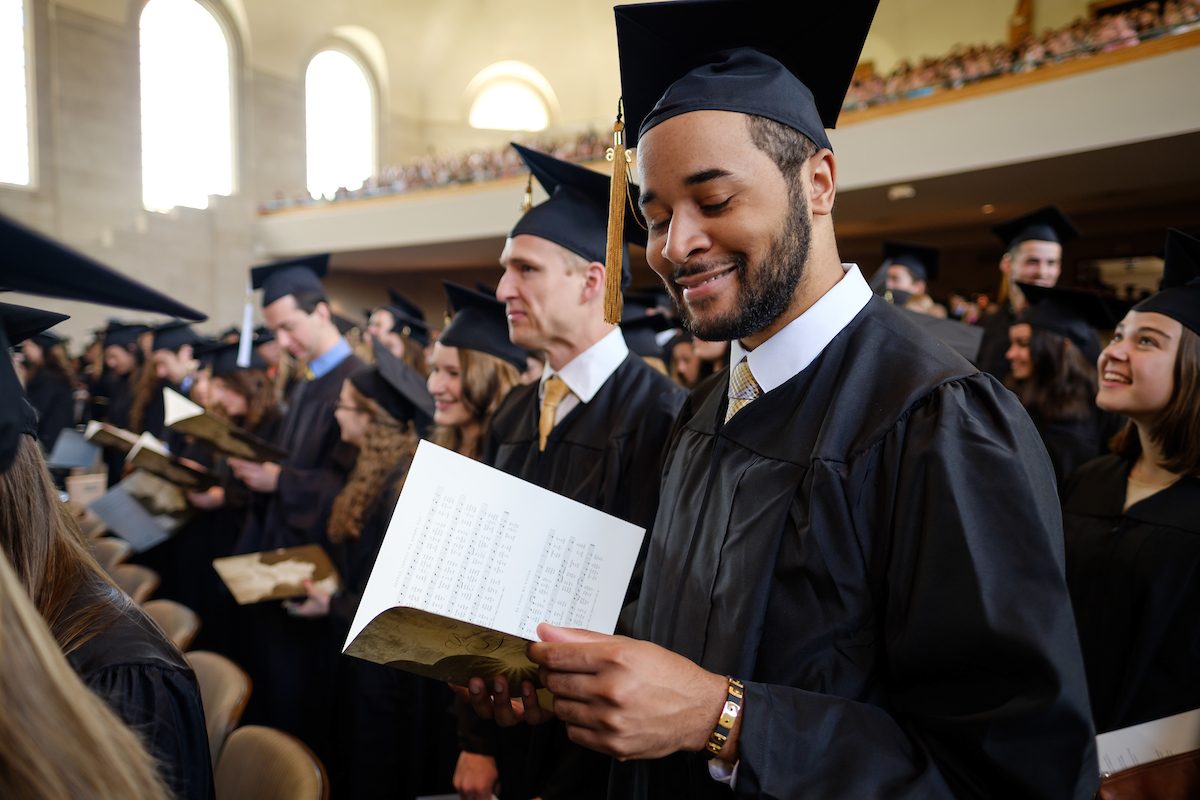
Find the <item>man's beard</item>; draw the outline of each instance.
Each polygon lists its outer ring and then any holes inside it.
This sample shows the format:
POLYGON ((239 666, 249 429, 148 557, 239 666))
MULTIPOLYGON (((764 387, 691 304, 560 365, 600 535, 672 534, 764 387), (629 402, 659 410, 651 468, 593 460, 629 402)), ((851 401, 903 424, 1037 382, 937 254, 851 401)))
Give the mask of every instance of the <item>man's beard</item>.
MULTIPOLYGON (((790 304, 796 289, 803 276, 811 245, 811 227, 806 199, 801 192, 790 192, 792 214, 785 229, 772 243, 764 259, 751 272, 745 253, 735 253, 726 259, 726 265, 734 265, 738 287, 734 310, 724 315, 705 317, 692 313, 684 301, 682 288, 671 279, 667 285, 684 328, 698 338, 707 341, 728 341, 745 338, 766 328, 783 314, 790 304)), ((721 264, 701 263, 692 265, 686 271, 676 270, 674 279, 719 268, 721 264)))

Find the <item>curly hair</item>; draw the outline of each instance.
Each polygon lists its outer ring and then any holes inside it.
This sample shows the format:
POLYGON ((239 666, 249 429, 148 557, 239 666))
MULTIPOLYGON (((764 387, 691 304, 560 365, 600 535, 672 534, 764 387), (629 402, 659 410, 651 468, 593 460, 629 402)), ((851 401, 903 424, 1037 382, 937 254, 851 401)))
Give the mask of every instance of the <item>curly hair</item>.
MULTIPOLYGON (((461 401, 483 432, 487 430, 494 414, 511 389, 520 382, 520 374, 512 364, 489 354, 459 347, 458 355, 462 380, 461 401)), ((434 428, 429 437, 433 443, 475 459, 482 458, 482 440, 465 441, 462 428, 438 425, 434 428)))
POLYGON ((1092 412, 1093 402, 1097 389, 1097 378, 1095 365, 1089 362, 1077 345, 1060 335, 1034 327, 1029 345, 1032 374, 1028 380, 1010 382, 1009 388, 1016 393, 1026 410, 1045 421, 1072 420, 1086 419, 1092 412))
MULTIPOLYGON (((346 386, 359 410, 369 415, 370 419, 358 457, 345 485, 334 501, 327 530, 330 541, 336 543, 360 538, 364 516, 383 490, 385 480, 399 464, 409 462, 413 458, 419 440, 411 421, 397 421, 377 403, 360 392, 348 381, 346 386)), ((395 488, 402 486, 402 478, 395 488)))

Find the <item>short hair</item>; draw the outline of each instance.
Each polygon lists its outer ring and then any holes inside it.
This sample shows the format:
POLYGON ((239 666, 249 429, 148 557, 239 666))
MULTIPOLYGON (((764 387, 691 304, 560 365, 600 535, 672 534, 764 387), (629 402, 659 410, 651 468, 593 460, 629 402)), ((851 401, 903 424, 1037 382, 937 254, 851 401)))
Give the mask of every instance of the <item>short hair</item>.
MULTIPOLYGON (((1173 372, 1174 388, 1171 398, 1150 427, 1150 436, 1160 449, 1163 459, 1161 466, 1175 474, 1200 477, 1200 334, 1183 327, 1173 372)), ((1134 425, 1131 420, 1110 442, 1111 450, 1131 460, 1141 453, 1140 441, 1134 425)))
POLYGON ((296 292, 292 294, 297 307, 306 314, 312 314, 315 310, 318 304, 325 303, 328 305, 328 298, 323 292, 312 290, 306 290, 304 291, 296 292))
POLYGON ((768 118, 755 115, 747 115, 746 124, 751 140, 756 147, 770 157, 785 178, 791 183, 805 163, 818 152, 818 146, 808 137, 797 130, 768 118))

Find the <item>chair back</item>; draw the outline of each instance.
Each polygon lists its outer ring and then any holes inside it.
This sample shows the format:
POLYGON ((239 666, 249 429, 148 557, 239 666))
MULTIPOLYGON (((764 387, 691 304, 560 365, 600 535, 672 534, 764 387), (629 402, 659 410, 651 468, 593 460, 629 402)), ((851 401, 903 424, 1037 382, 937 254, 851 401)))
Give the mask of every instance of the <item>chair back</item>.
POLYGON ((182 651, 187 651, 200 629, 201 622, 199 616, 187 606, 169 599, 155 599, 144 602, 143 609, 162 630, 165 635, 182 651))
POLYGON ((132 564, 118 564, 112 569, 111 574, 114 582, 136 603, 141 604, 148 600, 157 589, 160 583, 160 576, 154 571, 144 566, 132 564))
POLYGON ((131 554, 132 550, 131 546, 123 540, 115 537, 107 536, 89 540, 94 557, 103 569, 111 575, 116 566, 125 562, 131 554))
POLYGON ((248 702, 251 692, 251 679, 239 666, 229 659, 217 653, 205 651, 192 651, 184 654, 196 675, 206 718, 206 725, 214 771, 227 738, 238 724, 248 702))
POLYGON ((226 741, 215 774, 216 800, 329 800, 329 786, 325 770, 319 759, 298 739, 275 729, 258 726, 245 726, 234 731, 226 741))

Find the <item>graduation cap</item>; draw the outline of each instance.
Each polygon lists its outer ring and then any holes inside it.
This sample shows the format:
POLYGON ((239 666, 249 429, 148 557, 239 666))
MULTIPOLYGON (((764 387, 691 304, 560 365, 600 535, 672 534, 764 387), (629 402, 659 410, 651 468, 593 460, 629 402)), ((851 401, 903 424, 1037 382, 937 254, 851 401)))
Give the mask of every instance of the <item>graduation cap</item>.
POLYGON ((265 326, 259 326, 253 330, 253 343, 254 347, 274 341, 275 337, 272 331, 265 326))
POLYGON ((6 303, 0 303, 0 315, 10 346, 15 346, 26 340, 43 340, 38 342, 42 347, 49 346, 42 343, 50 339, 50 344, 61 342, 61 338, 47 331, 52 327, 70 318, 68 315, 6 303))
POLYGON ((477 292, 495 297, 497 296, 497 292, 496 287, 489 284, 483 281, 477 281, 475 287, 477 292))
POLYGON ((333 322, 339 333, 344 336, 352 330, 357 328, 361 329, 362 325, 361 323, 336 313, 332 313, 331 317, 333 322))
POLYGON ((522 372, 526 369, 527 351, 510 341, 505 305, 494 297, 448 281, 443 281, 444 290, 449 304, 454 314, 439 340, 443 345, 479 351, 508 362, 522 372))
POLYGON ((1101 296, 1092 292, 1056 287, 1044 287, 1031 284, 1018 283, 1029 304, 1018 318, 1018 322, 1028 323, 1034 329, 1047 331, 1063 337, 1073 342, 1091 363, 1099 357, 1099 341, 1094 329, 1109 330, 1115 325, 1109 306, 1101 296))
POLYGON ((429 329, 423 310, 416 304, 399 292, 389 288, 388 292, 390 303, 382 308, 392 314, 395 321, 393 331, 409 337, 421 344, 424 347, 429 345, 429 329))
POLYGON ((102 330, 103 342, 103 347, 113 346, 127 348, 135 345, 142 334, 152 330, 149 326, 138 323, 126 323, 116 320, 110 320, 106 328, 102 330))
MULTIPOLYGON (((528 209, 512 229, 509 236, 532 235, 555 243, 591 262, 607 263, 607 251, 610 199, 610 176, 514 143, 514 147, 549 197, 547 201, 528 209)), ((627 244, 646 245, 645 233, 638 224, 625 227, 620 247, 620 287, 627 286, 631 279, 631 267, 627 244)), ((624 207, 626 213, 636 213, 638 187, 630 182, 624 207)))
POLYGON ((226 377, 242 369, 250 369, 267 370, 269 365, 256 351, 251 350, 250 363, 246 368, 238 365, 237 360, 239 349, 239 342, 234 342, 218 342, 211 346, 207 346, 197 353, 197 358, 203 363, 211 367, 213 377, 226 377))
POLYGON ((914 244, 891 241, 886 241, 884 245, 884 258, 883 267, 887 268, 894 265, 902 266, 909 271, 914 280, 929 282, 936 279, 939 273, 939 251, 934 248, 914 244))
POLYGON ((207 320, 204 314, 183 304, 88 257, 0 215, 0 290, 17 291, 59 299, 67 299, 152 312, 193 320, 207 320))
POLYGON ((1200 239, 1188 235, 1177 229, 1169 229, 1166 238, 1163 276, 1158 292, 1134 306, 1134 311, 1160 313, 1177 321, 1195 333, 1200 334, 1200 239))
POLYGON ((652 127, 675 116, 699 110, 731 111, 768 118, 801 132, 820 147, 831 147, 824 130, 835 126, 878 4, 877 0, 848 0, 820 3, 749 3, 736 0, 683 0, 667 3, 643 3, 614 8, 628 145, 633 146, 652 127))
POLYGON ((14 460, 22 435, 37 436, 37 413, 27 400, 8 354, 10 348, 68 318, 64 315, 27 307, 0 303, 0 386, 0 473, 6 472, 14 460))
POLYGON ((1062 211, 1055 206, 1048 206, 1025 215, 999 224, 992 228, 993 233, 1004 242, 1007 248, 1011 249, 1025 241, 1045 241, 1063 244, 1079 237, 1079 232, 1062 211))
MULTIPOLYGON (((622 318, 620 326, 628 348, 638 356, 662 358, 664 349, 655 335, 671 329, 675 326, 670 318, 661 314, 648 314, 643 307, 639 313, 625 313, 622 318)), ((630 306, 626 305, 627 312, 630 306)))
POLYGON ((325 292, 320 280, 328 271, 330 255, 327 253, 282 261, 254 267, 250 271, 252 289, 263 289, 262 307, 268 306, 285 296, 303 293, 315 293, 324 296, 325 292))
POLYGON ((201 339, 186 322, 177 320, 153 328, 153 338, 152 351, 166 350, 177 351, 185 345, 196 345, 201 339))
POLYGON ((377 402, 394 418, 401 422, 412 420, 419 432, 423 432, 433 418, 434 403, 423 377, 385 348, 377 344, 374 348, 376 364, 357 371, 350 377, 351 382, 361 393, 377 402))

